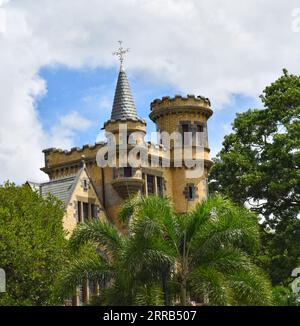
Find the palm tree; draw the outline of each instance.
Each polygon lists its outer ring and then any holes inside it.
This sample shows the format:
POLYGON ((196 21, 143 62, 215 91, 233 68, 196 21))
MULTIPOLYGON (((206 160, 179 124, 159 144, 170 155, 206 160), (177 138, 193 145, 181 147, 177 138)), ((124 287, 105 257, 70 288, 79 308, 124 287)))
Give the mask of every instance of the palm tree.
POLYGON ((187 305, 193 302, 214 305, 264 305, 271 304, 271 287, 267 278, 261 270, 253 264, 251 258, 259 249, 259 238, 257 217, 244 208, 235 206, 228 200, 218 197, 213 198, 199 204, 192 212, 182 215, 174 213, 169 199, 155 197, 136 197, 125 204, 120 214, 122 221, 127 224, 127 233, 121 234, 111 225, 97 221, 80 225, 71 238, 71 247, 78 249, 87 243, 92 244, 98 251, 97 255, 87 255, 71 264, 65 277, 64 288, 71 289, 85 277, 97 280, 103 288, 101 304, 150 304, 154 305, 163 303, 167 305, 174 304, 187 305))

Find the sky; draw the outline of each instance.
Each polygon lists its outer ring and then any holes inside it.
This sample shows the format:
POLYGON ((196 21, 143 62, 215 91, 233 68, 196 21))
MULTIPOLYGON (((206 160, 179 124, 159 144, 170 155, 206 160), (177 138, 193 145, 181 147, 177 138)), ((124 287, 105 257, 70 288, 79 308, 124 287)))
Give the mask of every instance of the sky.
POLYGON ((152 100, 165 96, 184 95, 188 94, 203 95, 210 98, 214 114, 209 123, 209 139, 213 157, 221 150, 223 137, 231 131, 231 125, 237 112, 242 112, 250 108, 261 108, 259 97, 265 87, 280 76, 284 67, 292 73, 300 75, 300 2, 295 0, 225 0, 109 0, 38 0, 0 0, 0 183, 8 180, 19 183, 29 180, 42 181, 48 178, 39 170, 44 164, 43 149, 51 147, 66 149, 94 143, 101 138, 101 128, 110 115, 119 65, 118 60, 112 54, 118 47, 117 40, 123 40, 124 46, 131 48, 125 63, 127 73, 139 115, 147 119, 149 132, 155 129, 148 117, 152 100))

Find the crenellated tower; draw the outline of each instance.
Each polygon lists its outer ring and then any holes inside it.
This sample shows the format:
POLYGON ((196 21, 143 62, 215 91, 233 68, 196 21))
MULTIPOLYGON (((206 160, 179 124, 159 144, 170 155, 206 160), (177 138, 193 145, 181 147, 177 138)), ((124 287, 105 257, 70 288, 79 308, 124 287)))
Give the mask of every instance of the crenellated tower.
POLYGON ((157 131, 161 133, 165 132, 169 134, 177 133, 181 135, 180 143, 171 142, 171 156, 172 196, 175 208, 179 212, 185 212, 192 208, 201 200, 207 198, 208 194, 208 188, 207 181, 209 169, 212 165, 209 155, 210 151, 208 143, 208 131, 207 122, 213 113, 209 99, 201 96, 188 95, 186 98, 178 95, 173 98, 167 97, 154 100, 151 105, 151 112, 150 117, 157 127, 157 131), (203 163, 203 170, 198 173, 190 173, 193 169, 186 166, 177 167, 175 161, 177 152, 182 150, 183 146, 191 151, 191 159, 195 160, 198 159, 199 163, 203 163), (196 157, 197 152, 202 154, 200 156, 196 157), (199 139, 194 138, 198 135, 199 139))

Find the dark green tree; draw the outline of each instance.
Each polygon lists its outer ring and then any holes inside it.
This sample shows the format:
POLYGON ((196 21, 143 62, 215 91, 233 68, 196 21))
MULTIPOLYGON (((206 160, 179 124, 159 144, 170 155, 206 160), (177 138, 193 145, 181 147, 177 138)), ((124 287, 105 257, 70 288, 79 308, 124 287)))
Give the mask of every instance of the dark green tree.
POLYGON ((237 116, 233 124, 233 132, 224 138, 223 148, 214 161, 214 165, 210 174, 210 191, 223 194, 241 204, 247 203, 251 208, 261 216, 264 223, 263 234, 265 249, 265 266, 269 271, 274 284, 288 283, 288 276, 297 265, 300 257, 300 250, 299 241, 300 237, 298 217, 300 210, 300 76, 290 75, 286 69, 280 78, 265 89, 261 98, 264 108, 260 109, 250 110, 237 116))
POLYGON ((59 275, 65 260, 67 247, 62 224, 63 213, 62 204, 52 196, 44 199, 25 185, 19 187, 9 183, 0 187, 0 267, 5 270, 7 279, 7 293, 0 293, 0 305, 52 305, 61 304, 62 300, 58 295, 59 275))

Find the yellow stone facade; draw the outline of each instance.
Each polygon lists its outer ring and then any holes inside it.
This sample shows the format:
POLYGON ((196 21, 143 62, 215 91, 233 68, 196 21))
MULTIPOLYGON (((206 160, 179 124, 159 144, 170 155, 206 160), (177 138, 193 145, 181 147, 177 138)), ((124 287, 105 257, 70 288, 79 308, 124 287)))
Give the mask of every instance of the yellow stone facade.
MULTIPOLYGON (((204 172, 202 176, 190 179, 186 176, 187 167, 174 167, 173 153, 176 149, 171 142, 171 166, 167 168, 162 167, 162 159, 167 157, 166 151, 161 145, 153 146, 147 143, 150 161, 150 154, 155 154, 158 163, 158 167, 136 168, 128 175, 128 171, 108 167, 102 168, 98 166, 96 158, 99 150, 104 147, 106 143, 97 143, 93 145, 87 145, 80 148, 74 148, 68 151, 57 149, 48 149, 44 151, 45 159, 45 167, 41 169, 53 180, 76 174, 82 167, 83 158, 86 165, 86 170, 93 184, 99 204, 103 209, 104 215, 117 226, 121 227, 118 221, 118 214, 126 198, 132 193, 139 191, 145 196, 153 194, 171 197, 176 212, 183 213, 191 209, 200 201, 207 197, 207 176, 212 163, 209 157, 209 149, 207 137, 207 122, 213 113, 210 106, 210 101, 205 98, 190 95, 186 97, 176 96, 172 98, 166 97, 152 102, 150 117, 157 127, 157 131, 170 133, 177 132, 183 132, 183 127, 203 132, 205 136, 204 153, 204 172), (126 189, 128 189, 128 196, 126 196, 126 189)), ((111 120, 104 124, 104 129, 117 135, 119 124, 126 125, 129 133, 138 131, 142 135, 146 135, 146 124, 139 120, 129 119, 125 121, 117 121, 111 120)), ((66 216, 75 216, 72 207, 68 207, 66 216)), ((74 193, 75 197, 80 195, 79 187, 74 193)), ((74 225, 65 225, 68 230, 73 229, 74 225)), ((69 224, 73 218, 67 218, 69 224)))
POLYGON ((81 210, 80 214, 84 219, 83 207, 78 208, 78 202, 82 203, 87 205, 88 209, 88 216, 92 218, 91 205, 96 205, 97 210, 95 218, 105 221, 106 219, 106 213, 92 184, 91 184, 85 189, 82 185, 82 183, 90 178, 86 170, 87 169, 82 169, 79 174, 70 197, 66 206, 63 220, 63 224, 64 228, 67 233, 67 238, 69 238, 79 222, 78 217, 78 210, 81 210))

